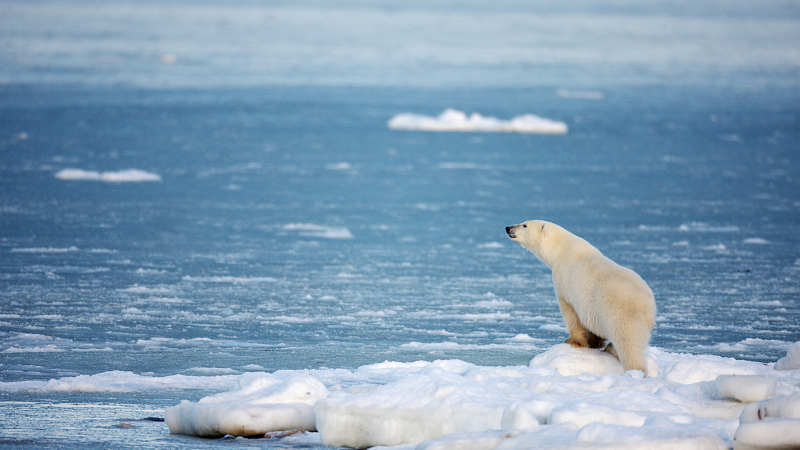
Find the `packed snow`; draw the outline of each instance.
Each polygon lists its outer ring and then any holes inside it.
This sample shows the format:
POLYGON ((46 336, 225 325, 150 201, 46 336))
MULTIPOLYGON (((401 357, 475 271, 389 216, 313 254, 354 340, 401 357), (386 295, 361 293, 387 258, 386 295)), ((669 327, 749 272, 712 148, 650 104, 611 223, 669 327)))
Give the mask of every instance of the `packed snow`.
POLYGON ((196 402, 185 401, 165 411, 166 423, 172 433, 206 436, 259 436, 283 430, 301 430, 285 434, 288 443, 302 434, 302 442, 358 448, 385 446, 425 449, 446 449, 600 448, 741 449, 775 449, 800 447, 800 370, 779 370, 800 364, 800 343, 795 343, 779 366, 715 356, 670 353, 652 347, 648 353, 651 378, 638 371, 625 372, 619 362, 606 352, 560 344, 535 357, 528 366, 488 367, 457 360, 406 363, 388 362, 361 367, 353 371, 330 369, 241 374, 232 390, 206 397, 196 402))
POLYGON ((542 134, 566 134, 568 130, 566 123, 543 118, 532 114, 528 114, 517 116, 509 120, 503 120, 492 117, 486 117, 476 113, 469 115, 462 111, 448 108, 436 117, 410 113, 398 114, 389 120, 388 127, 395 130, 433 131, 442 132, 496 132, 542 134))
POLYGON ((163 181, 160 175, 138 169, 129 169, 118 171, 107 171, 103 172, 88 170, 68 168, 61 170, 54 175, 56 179, 74 181, 97 181, 113 183, 138 182, 154 182, 163 181))

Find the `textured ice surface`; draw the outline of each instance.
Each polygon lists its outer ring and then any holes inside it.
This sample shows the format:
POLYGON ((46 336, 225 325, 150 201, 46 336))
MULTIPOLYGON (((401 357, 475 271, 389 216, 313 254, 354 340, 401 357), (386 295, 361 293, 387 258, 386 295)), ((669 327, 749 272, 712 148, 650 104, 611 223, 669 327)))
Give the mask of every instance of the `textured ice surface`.
POLYGON ((548 448, 566 446, 664 448, 729 448, 732 443, 744 449, 757 444, 769 449, 800 442, 791 426, 797 426, 800 407, 800 372, 780 371, 762 364, 726 358, 669 353, 651 349, 649 358, 657 376, 645 378, 637 371, 623 373, 619 367, 604 361, 602 350, 576 349, 564 344, 535 357, 529 366, 478 366, 457 360, 408 364, 390 363, 363 367, 351 372, 326 370, 266 375, 247 375, 235 390, 168 408, 167 419, 171 432, 209 436, 262 434, 283 429, 317 430, 323 444, 358 448, 422 444, 422 449, 449 445, 485 448, 519 448, 534 444, 548 448), (695 367, 691 374, 684 368, 695 367))

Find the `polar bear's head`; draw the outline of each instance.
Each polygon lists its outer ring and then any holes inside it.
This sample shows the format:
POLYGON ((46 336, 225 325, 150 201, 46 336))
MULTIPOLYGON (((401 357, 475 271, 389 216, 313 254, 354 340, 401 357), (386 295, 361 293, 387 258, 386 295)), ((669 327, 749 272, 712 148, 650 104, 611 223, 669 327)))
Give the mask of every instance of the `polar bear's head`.
POLYGON ((564 231, 561 227, 552 223, 540 220, 531 220, 517 225, 509 226, 505 228, 509 237, 536 255, 543 262, 551 266, 551 261, 554 248, 558 247, 557 243, 560 241, 564 231))

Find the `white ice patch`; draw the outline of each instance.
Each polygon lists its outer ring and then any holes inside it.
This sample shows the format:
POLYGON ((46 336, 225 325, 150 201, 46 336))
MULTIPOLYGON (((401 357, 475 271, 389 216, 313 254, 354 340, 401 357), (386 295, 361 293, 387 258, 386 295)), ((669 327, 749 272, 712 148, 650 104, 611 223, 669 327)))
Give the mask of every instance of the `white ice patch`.
POLYGON ((300 375, 281 382, 276 377, 264 374, 247 373, 243 375, 236 390, 204 398, 196 403, 185 401, 178 405, 166 409, 165 414, 166 423, 172 433, 206 436, 222 436, 226 435, 245 436, 264 435, 267 431, 298 430, 316 430, 316 421, 313 405, 328 395, 328 389, 317 379, 309 375, 300 375))
POLYGON ((245 284, 274 283, 278 281, 276 278, 270 277, 249 277, 227 276, 196 277, 190 276, 184 276, 182 281, 200 283, 245 284))
MULTIPOLYGON (((531 366, 540 366, 552 369, 565 376, 571 376, 586 373, 597 375, 609 373, 621 374, 625 372, 623 367, 619 360, 609 353, 586 348, 575 348, 567 344, 560 344, 555 346, 550 350, 535 357, 531 362, 531 366)), ((657 371, 657 367, 651 367, 656 363, 648 361, 648 370, 653 369, 657 371)))
POLYGON ((800 370, 800 342, 796 342, 790 346, 787 353, 787 356, 780 359, 774 364, 774 369, 779 370, 800 370))
POLYGON ((19 248, 12 248, 11 251, 13 253, 62 253, 75 252, 80 250, 76 247, 72 246, 70 247, 60 247, 56 248, 52 247, 41 247, 19 248))
POLYGON ((60 171, 55 174, 55 178, 62 180, 77 181, 97 181, 114 183, 135 182, 158 182, 163 180, 160 175, 138 169, 129 169, 118 171, 111 171, 101 172, 88 170, 68 168, 60 171))
POLYGON ((796 393, 792 395, 777 397, 748 405, 742 412, 740 419, 740 424, 735 434, 733 444, 734 450, 763 450, 770 449, 779 450, 800 448, 800 394, 796 393))
MULTIPOLYGON (((800 429, 800 372, 774 370, 767 364, 711 356, 668 353, 652 348, 648 350, 651 377, 645 378, 635 370, 624 374, 621 365, 610 355, 598 350, 558 345, 534 358, 529 366, 495 367, 478 366, 458 360, 407 363, 389 362, 362 367, 354 371, 327 369, 311 371, 281 371, 274 374, 243 374, 234 390, 193 403, 185 402, 168 410, 167 418, 171 431, 212 436, 227 434, 259 435, 282 428, 317 429, 321 444, 359 448, 386 445, 418 445, 420 449, 466 448, 470 449, 585 448, 662 449, 796 448, 800 442, 795 430, 800 429), (748 405, 731 399, 746 401, 764 398, 748 405)), ((518 336, 511 341, 527 341, 530 337, 518 336)))
POLYGON ((306 223, 291 223, 281 226, 280 228, 287 231, 297 231, 300 235, 304 236, 331 239, 350 239, 354 237, 347 227, 340 227, 328 226, 306 223))
POLYGON ((568 130, 566 123, 543 118, 532 114, 517 116, 509 120, 503 120, 492 117, 486 117, 476 113, 469 115, 461 111, 448 108, 436 117, 410 113, 398 114, 389 120, 388 127, 395 130, 431 131, 446 132, 496 132, 546 134, 566 134, 568 130))
POLYGON ((65 392, 98 393, 124 393, 160 390, 183 389, 229 389, 234 386, 239 376, 229 375, 211 377, 203 376, 195 376, 175 375, 163 377, 157 377, 147 376, 125 371, 112 371, 91 375, 83 375, 43 381, 39 380, 8 382, 0 382, 0 392, 25 392, 42 393, 65 392))
POLYGON ((719 398, 732 398, 744 403, 750 403, 770 398, 773 394, 777 384, 777 380, 774 376, 762 375, 752 375, 748 376, 736 375, 721 375, 716 378, 715 384, 719 398))
POLYGON ((333 170, 348 171, 353 169, 352 165, 350 163, 346 162, 337 162, 339 163, 334 163, 328 164, 324 167, 328 170, 333 170))
POLYGON ((316 403, 317 427, 326 445, 362 448, 378 445, 397 445, 422 442, 452 433, 476 432, 500 428, 503 414, 507 402, 504 398, 507 393, 489 383, 477 381, 435 366, 431 366, 418 373, 366 392, 351 394, 341 391, 316 403))

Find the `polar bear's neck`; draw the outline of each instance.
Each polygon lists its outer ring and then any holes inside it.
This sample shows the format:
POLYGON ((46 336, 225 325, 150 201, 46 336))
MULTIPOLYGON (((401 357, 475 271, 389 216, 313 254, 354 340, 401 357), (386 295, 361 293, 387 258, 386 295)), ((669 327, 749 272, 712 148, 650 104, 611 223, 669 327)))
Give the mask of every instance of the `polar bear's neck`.
POLYGON ((553 271, 557 271, 560 266, 573 264, 574 260, 584 258, 590 254, 594 255, 601 252, 593 246, 587 241, 561 228, 556 236, 550 236, 547 242, 532 250, 535 255, 543 262, 549 266, 553 271))

